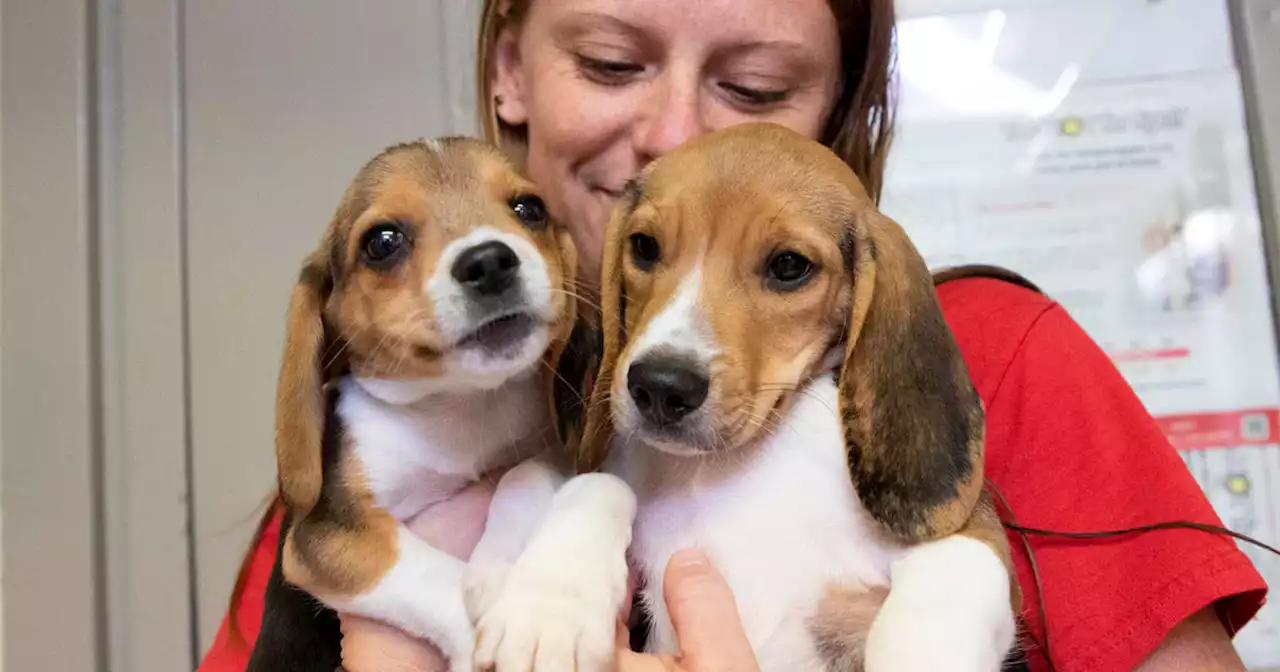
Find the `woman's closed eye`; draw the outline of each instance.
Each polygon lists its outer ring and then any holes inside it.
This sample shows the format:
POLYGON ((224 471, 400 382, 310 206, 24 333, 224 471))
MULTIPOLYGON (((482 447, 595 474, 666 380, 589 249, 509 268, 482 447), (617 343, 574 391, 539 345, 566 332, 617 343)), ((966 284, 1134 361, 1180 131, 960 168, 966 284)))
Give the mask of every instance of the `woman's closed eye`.
POLYGON ((619 86, 630 82, 639 74, 644 71, 644 66, 633 62, 611 58, 603 58, 577 53, 575 57, 579 70, 591 81, 608 86, 619 86))
POLYGON ((727 93, 739 104, 751 107, 765 107, 786 101, 792 92, 786 89, 770 89, 756 88, 730 82, 719 82, 717 86, 727 93))
MULTIPOLYGON (((644 64, 622 58, 596 56, 579 52, 574 54, 578 69, 589 80, 605 86, 623 86, 636 80, 647 68, 644 64)), ((715 86, 723 92, 733 104, 748 108, 764 108, 786 101, 792 93, 788 88, 766 87, 734 81, 723 80, 715 82, 715 86)))

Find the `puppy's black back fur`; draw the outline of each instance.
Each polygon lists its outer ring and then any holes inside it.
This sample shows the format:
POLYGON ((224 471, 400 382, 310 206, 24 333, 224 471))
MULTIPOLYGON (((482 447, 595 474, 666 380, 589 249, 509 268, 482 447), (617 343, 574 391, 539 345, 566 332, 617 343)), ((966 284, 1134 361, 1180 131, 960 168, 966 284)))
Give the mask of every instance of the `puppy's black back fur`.
MULTIPOLYGON (((285 582, 282 567, 283 547, 293 521, 287 508, 281 523, 275 559, 265 592, 262 625, 245 672, 333 672, 341 668, 341 636, 340 624, 337 613, 300 589, 285 582)), ((338 394, 335 388, 327 396, 326 422, 322 443, 324 462, 331 466, 337 459, 339 443, 335 413, 338 394)))
POLYGON ((266 589, 262 625, 245 672, 333 672, 341 666, 341 634, 337 614, 301 590, 286 583, 283 578, 281 552, 289 524, 287 517, 282 523, 276 557, 266 589))

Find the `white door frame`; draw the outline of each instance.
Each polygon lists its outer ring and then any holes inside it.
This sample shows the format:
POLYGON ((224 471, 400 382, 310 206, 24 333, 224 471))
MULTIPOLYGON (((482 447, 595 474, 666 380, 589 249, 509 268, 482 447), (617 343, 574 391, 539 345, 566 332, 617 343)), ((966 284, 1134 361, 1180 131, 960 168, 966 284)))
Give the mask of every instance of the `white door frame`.
POLYGON ((180 4, 179 0, 7 0, 0 8, 2 56, 2 274, 3 468, 4 665, 9 670, 119 670, 169 672, 192 667, 195 656, 187 527, 186 420, 182 286, 180 4))

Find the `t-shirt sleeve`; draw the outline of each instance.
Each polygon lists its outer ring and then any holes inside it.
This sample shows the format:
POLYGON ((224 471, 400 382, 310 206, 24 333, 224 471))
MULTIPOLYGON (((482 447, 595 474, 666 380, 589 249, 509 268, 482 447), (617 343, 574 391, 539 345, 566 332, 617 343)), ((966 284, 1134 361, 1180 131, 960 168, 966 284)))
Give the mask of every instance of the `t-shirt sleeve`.
POLYGON ((212 644, 197 668, 195 672, 243 672, 247 667, 253 643, 256 639, 261 626, 266 588, 274 564, 282 515, 277 509, 253 549, 246 576, 238 598, 237 621, 243 641, 231 635, 229 612, 225 614, 212 644))
MULTIPOLYGON (((1038 314, 988 398, 988 476, 1006 499, 1019 525, 1066 532, 1111 530, 1178 520, 1222 525, 1187 468, 1111 361, 1059 305, 1054 304, 1038 314)), ((1231 635, 1255 615, 1265 598, 1266 584, 1233 540, 1224 536, 1195 530, 1175 529, 1092 540, 1028 537, 1039 571, 1039 596, 1021 538, 1009 532, 1025 598, 1024 618, 1036 640, 1045 641, 1037 604, 1042 597, 1049 631, 1048 645, 1057 671, 1115 672, 1133 670, 1183 619, 1212 604, 1231 635)), ((1032 669, 1047 669, 1041 656, 1027 644, 1032 669)))

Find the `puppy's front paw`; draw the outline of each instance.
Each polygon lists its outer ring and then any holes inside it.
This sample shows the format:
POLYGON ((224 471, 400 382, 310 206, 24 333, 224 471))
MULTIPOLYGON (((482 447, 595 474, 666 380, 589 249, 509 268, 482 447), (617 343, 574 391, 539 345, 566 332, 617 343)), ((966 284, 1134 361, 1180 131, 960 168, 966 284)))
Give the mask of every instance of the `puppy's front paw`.
POLYGON ((865 672, 934 672, 942 669, 951 672, 999 672, 1011 648, 1013 639, 1011 618, 1007 630, 1002 624, 985 634, 975 632, 972 626, 973 614, 963 609, 951 609, 943 613, 935 610, 930 615, 918 610, 911 618, 892 616, 877 621, 868 636, 865 665, 865 672))
POLYGON ((437 610, 436 616, 443 627, 437 634, 430 635, 426 638, 436 645, 448 660, 450 672, 474 672, 475 630, 471 621, 467 616, 464 605, 460 601, 447 603, 438 603, 432 606, 437 610))
POLYGON ((1014 643, 1015 621, 1009 600, 1008 578, 1000 561, 987 547, 974 540, 957 536, 926 544, 910 550, 893 565, 890 591, 867 636, 865 672, 931 672, 938 669, 959 672, 999 672, 1014 643))
POLYGON ((625 558, 619 558, 618 567, 578 567, 572 558, 564 558, 564 564, 552 567, 529 563, 512 568, 500 593, 480 615, 477 625, 475 661, 478 670, 552 672, 567 670, 585 672, 612 669, 615 629, 626 586, 625 558), (602 581, 586 578, 592 574, 599 576, 602 581))
POLYGON ((549 517, 517 561, 501 577, 499 569, 490 569, 487 579, 477 574, 475 592, 469 599, 476 610, 476 668, 501 672, 558 672, 565 670, 592 672, 613 668, 616 624, 628 592, 628 569, 626 557, 635 510, 634 494, 619 479, 603 474, 584 474, 569 480, 558 494, 549 517), (498 587, 495 598, 490 589, 481 589, 480 584, 498 587))

